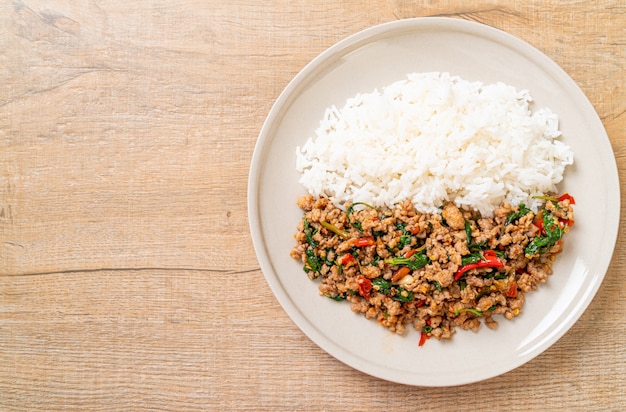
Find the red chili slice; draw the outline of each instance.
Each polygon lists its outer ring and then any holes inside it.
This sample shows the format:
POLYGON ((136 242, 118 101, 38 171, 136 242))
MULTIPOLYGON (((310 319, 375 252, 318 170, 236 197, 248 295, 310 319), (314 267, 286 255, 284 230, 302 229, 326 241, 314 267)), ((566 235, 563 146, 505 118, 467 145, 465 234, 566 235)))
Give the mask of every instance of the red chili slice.
POLYGON ((365 299, 369 299, 370 297, 370 293, 372 289, 372 284, 370 280, 361 275, 359 275, 356 280, 359 287, 359 294, 365 298, 365 299))
POLYGON ((509 288, 506 294, 507 297, 514 298, 517 296, 517 286, 516 282, 513 282, 509 288))
POLYGON ((355 247, 362 247, 371 246, 375 244, 375 240, 373 236, 365 236, 367 237, 363 237, 355 239, 354 244, 355 247))
POLYGON ((473 269, 482 268, 501 268, 505 265, 499 260, 495 251, 491 250, 486 250, 488 251, 483 252, 484 260, 479 261, 475 263, 468 264, 460 267, 455 274, 454 280, 459 280, 466 272, 473 269))
POLYGON ((409 258, 415 254, 416 252, 417 254, 417 250, 413 249, 411 249, 404 253, 403 257, 405 258, 409 258))
POLYGON ((430 337, 429 335, 422 331, 420 336, 420 340, 419 341, 418 346, 422 347, 425 343, 430 337))
POLYGON ((575 204, 575 200, 573 196, 569 195, 568 193, 564 193, 564 194, 559 197, 558 196, 558 201, 569 200, 570 204, 574 205, 575 204))
POLYGON ((392 276, 391 280, 394 284, 409 274, 411 271, 408 267, 404 266, 401 266, 392 276))
POLYGON ((352 254, 348 253, 341 258, 339 263, 343 265, 345 265, 354 260, 355 260, 355 258, 352 254))

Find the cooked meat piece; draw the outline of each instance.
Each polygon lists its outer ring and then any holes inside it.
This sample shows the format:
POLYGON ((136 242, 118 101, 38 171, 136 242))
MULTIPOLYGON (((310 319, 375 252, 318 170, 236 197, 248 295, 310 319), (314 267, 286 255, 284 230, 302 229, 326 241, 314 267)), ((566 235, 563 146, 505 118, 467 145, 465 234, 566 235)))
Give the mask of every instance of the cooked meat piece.
POLYGON ((449 202, 444 205, 444 207, 442 211, 442 215, 445 220, 450 228, 458 230, 464 229, 465 225, 465 219, 459 208, 452 202, 449 202))

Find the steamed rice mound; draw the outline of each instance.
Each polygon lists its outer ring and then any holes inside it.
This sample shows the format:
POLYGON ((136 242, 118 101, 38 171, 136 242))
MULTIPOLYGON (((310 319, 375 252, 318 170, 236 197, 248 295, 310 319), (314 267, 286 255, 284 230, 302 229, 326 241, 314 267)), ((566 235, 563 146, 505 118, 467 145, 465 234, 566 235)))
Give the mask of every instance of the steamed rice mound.
POLYGON ((327 109, 314 136, 296 150, 296 167, 301 175, 300 182, 312 196, 328 198, 339 207, 351 202, 364 202, 375 207, 389 207, 410 200, 416 209, 425 213, 436 213, 447 201, 490 217, 498 205, 505 203, 516 205, 523 203, 536 213, 542 201, 532 197, 557 191, 556 186, 563 178, 565 167, 573 163, 573 154, 569 147, 559 140, 558 117, 545 107, 532 113, 529 107, 533 99, 527 90, 518 91, 512 86, 500 83, 486 85, 480 82, 470 82, 446 73, 412 73, 405 79, 370 93, 359 94, 348 100, 343 108, 331 107, 327 109))

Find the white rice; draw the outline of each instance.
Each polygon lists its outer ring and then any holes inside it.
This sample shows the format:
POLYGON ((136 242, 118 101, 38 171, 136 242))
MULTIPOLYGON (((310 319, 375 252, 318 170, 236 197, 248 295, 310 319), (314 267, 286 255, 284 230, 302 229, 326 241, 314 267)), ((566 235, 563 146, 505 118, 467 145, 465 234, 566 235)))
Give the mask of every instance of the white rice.
POLYGON ((419 211, 435 213, 445 201, 453 201, 459 206, 479 211, 484 216, 492 216, 494 210, 502 201, 515 205, 522 203, 536 211, 542 202, 532 197, 556 191, 556 186, 563 178, 565 167, 573 163, 573 154, 569 147, 559 140, 558 117, 547 108, 531 112, 528 105, 532 100, 530 93, 502 83, 485 85, 480 82, 470 82, 446 73, 415 73, 380 90, 357 95, 349 99, 341 110, 334 106, 327 109, 314 136, 296 150, 296 168, 301 173, 300 181, 311 195, 328 197, 340 207, 347 202, 364 202, 376 207, 391 206, 409 199, 419 211))

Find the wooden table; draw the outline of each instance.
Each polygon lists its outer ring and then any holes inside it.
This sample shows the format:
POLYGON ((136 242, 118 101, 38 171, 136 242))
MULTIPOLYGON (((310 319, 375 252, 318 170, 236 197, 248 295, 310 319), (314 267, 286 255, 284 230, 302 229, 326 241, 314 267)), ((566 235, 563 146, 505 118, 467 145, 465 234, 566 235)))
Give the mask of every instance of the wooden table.
MULTIPOLYGON (((474 410, 626 410, 626 347, 624 340, 626 309, 626 238, 620 234, 612 263, 601 289, 579 322, 549 350, 520 368, 484 382, 451 388, 418 388, 389 383, 352 370, 317 347, 292 322, 275 299, 262 275, 252 245, 247 220, 246 197, 249 165, 259 130, 274 100, 300 69, 323 50, 349 35, 376 24, 409 17, 445 16, 482 22, 514 34, 546 53, 569 73, 593 103, 611 139, 622 182, 626 181, 626 4, 620 0, 563 2, 433 1, 197 1, 72 1, 14 0, 0 5, 0 410, 474 410)), ((623 189, 621 217, 625 222, 626 193, 623 189)))

